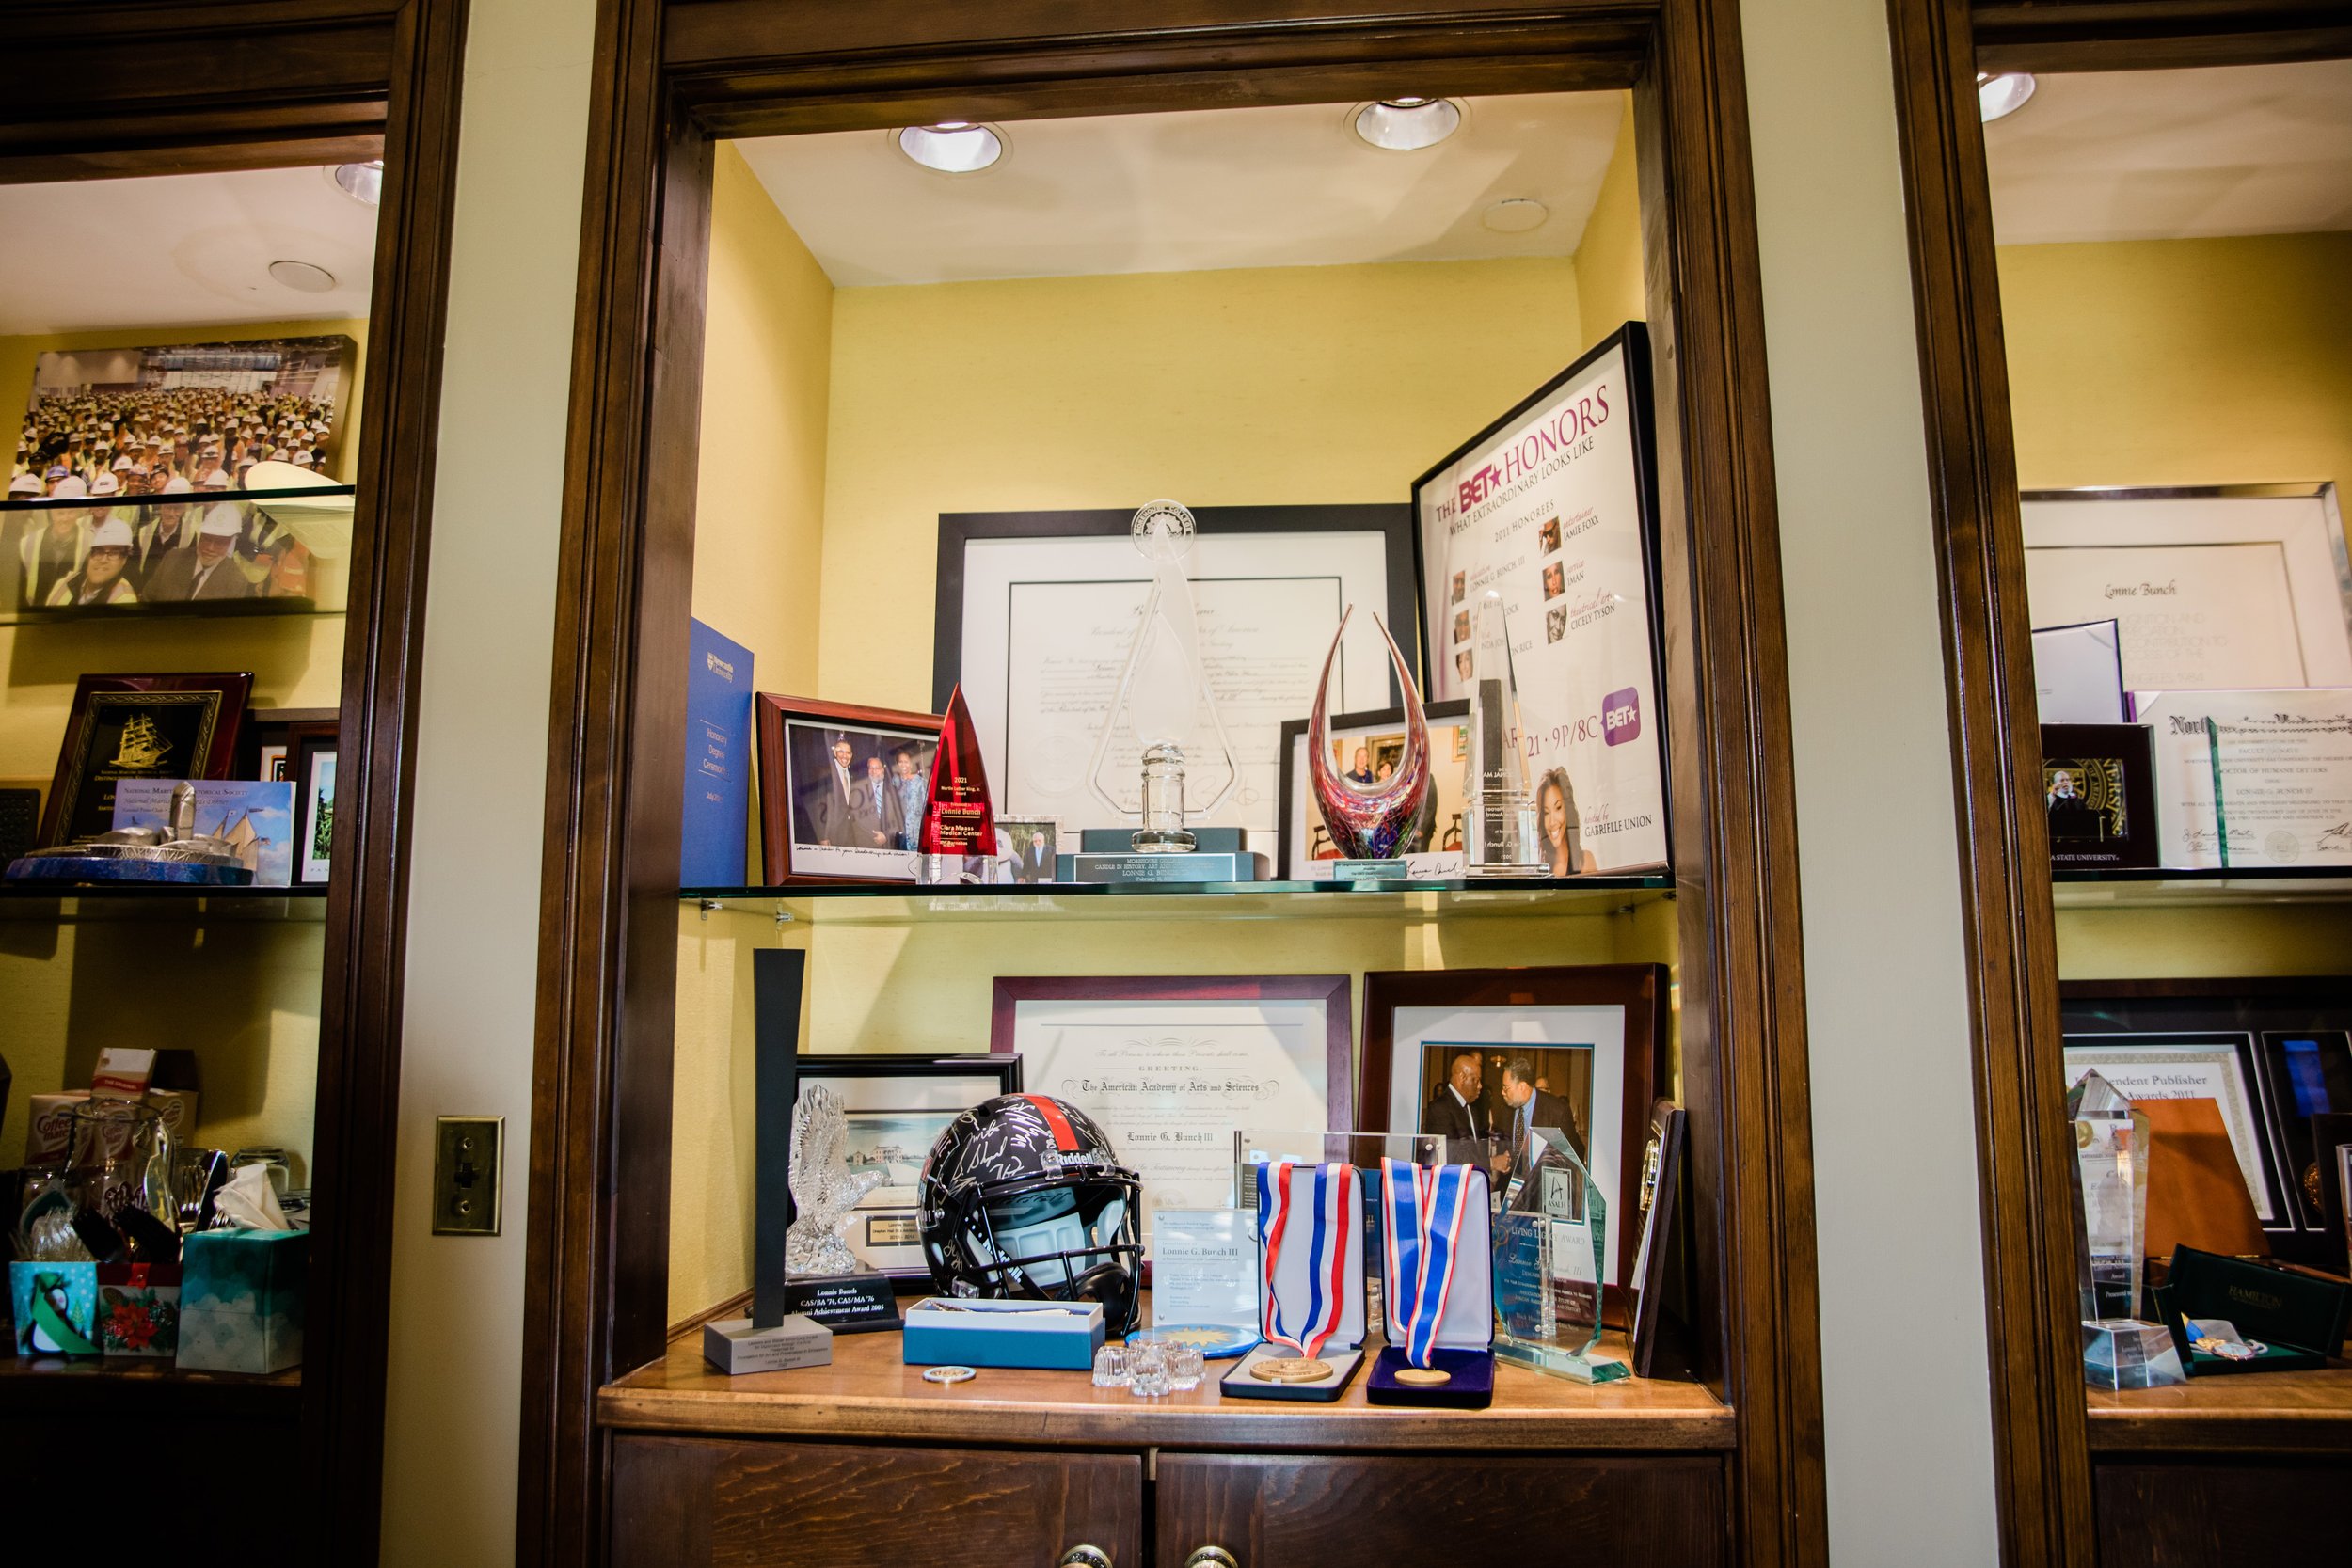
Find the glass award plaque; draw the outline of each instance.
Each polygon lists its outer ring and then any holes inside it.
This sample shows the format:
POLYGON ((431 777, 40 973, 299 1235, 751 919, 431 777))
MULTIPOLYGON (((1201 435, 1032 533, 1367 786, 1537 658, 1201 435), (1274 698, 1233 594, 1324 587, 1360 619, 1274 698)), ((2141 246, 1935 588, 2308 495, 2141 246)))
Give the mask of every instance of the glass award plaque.
POLYGON ((2160 1387, 2184 1384, 2186 1379, 2172 1335, 2163 1325, 2131 1319, 2086 1320, 2082 1324, 2086 1381, 2091 1386, 2111 1391, 2160 1387))
POLYGON ((1625 1361, 1600 1354, 1607 1210, 1597 1186, 1562 1131, 1539 1127, 1532 1131, 1540 1147, 1522 1177, 1516 1180, 1494 1222, 1494 1301, 1498 1323, 1495 1356, 1552 1375, 1588 1384, 1612 1381, 1630 1375, 1625 1361))
POLYGON ((2068 1093, 2068 1107, 2077 1163, 2081 1220, 2077 1262, 2086 1319, 2138 1319, 2141 1314, 2140 1278, 2147 1209, 2148 1117, 2096 1070, 2088 1072, 2068 1093))
POLYGON ((1538 877, 1547 870, 1538 837, 1537 811, 1520 742, 1522 729, 1505 606, 1501 593, 1489 588, 1475 607, 1472 620, 1465 782, 1467 873, 1472 877, 1538 877))

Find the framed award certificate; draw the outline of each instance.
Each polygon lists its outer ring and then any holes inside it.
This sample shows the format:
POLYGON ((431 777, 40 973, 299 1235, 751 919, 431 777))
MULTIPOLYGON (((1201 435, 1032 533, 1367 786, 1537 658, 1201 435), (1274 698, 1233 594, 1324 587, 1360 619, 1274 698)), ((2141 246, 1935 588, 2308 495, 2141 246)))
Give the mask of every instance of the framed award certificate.
POLYGON ((1142 1181, 1146 1205, 1139 1230, 1149 1253, 1156 1211, 1221 1209, 1232 1201, 1233 1137, 1241 1127, 1343 1132, 1351 1124, 1352 1018, 1346 974, 1270 976, 999 977, 994 983, 990 1050, 1022 1056, 1025 1089, 1059 1098, 1087 1113, 1109 1134, 1142 1181))
POLYGON ((2352 688, 2141 691, 2133 692, 2134 715, 2152 736, 2162 865, 2179 867, 2251 868, 2352 863, 2352 688))

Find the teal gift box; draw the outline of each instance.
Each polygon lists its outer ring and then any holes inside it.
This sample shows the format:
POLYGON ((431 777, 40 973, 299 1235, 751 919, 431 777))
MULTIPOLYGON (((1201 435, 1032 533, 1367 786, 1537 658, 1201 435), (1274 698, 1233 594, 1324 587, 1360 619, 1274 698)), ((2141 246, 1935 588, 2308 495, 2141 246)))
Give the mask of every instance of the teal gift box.
POLYGON ((25 1357, 58 1355, 94 1356, 102 1354, 96 1324, 98 1288, 95 1262, 16 1261, 8 1264, 16 1354, 25 1357))
POLYGON ((301 1362, 309 1236, 307 1232, 232 1229, 198 1232, 187 1237, 183 1251, 177 1364, 183 1369, 271 1374, 301 1362))

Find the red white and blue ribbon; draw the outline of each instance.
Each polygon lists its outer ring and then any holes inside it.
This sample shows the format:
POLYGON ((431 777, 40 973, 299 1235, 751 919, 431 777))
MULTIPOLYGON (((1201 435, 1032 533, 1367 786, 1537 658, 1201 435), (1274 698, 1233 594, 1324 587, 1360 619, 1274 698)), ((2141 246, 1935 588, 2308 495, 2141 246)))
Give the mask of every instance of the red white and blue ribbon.
POLYGON ((1303 1357, 1314 1358, 1338 1327, 1343 1305, 1349 1229, 1356 1216, 1354 1167, 1343 1164, 1307 1166, 1311 1179, 1296 1180, 1302 1167, 1283 1160, 1258 1166, 1258 1190, 1264 1276, 1262 1309, 1262 1335, 1268 1342, 1295 1348, 1303 1357), (1286 1248, 1296 1247, 1301 1230, 1307 1233, 1306 1271, 1309 1293, 1307 1316, 1295 1334, 1287 1327, 1277 1276, 1286 1248))
POLYGON ((1385 1298, 1391 1343, 1403 1347, 1409 1365, 1425 1368, 1431 1363, 1458 1259, 1458 1245, 1469 1201, 1470 1166, 1424 1167, 1384 1156, 1381 1164, 1385 1298))

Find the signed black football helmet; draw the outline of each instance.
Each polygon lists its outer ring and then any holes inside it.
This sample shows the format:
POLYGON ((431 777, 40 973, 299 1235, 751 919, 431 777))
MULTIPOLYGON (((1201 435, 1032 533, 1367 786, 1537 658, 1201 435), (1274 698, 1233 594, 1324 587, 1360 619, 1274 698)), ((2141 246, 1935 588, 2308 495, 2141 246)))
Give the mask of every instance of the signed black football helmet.
POLYGON ((1109 1139, 1084 1112, 1045 1095, 1017 1094, 994 1098, 961 1114, 939 1137, 920 1174, 920 1233, 932 1279, 942 1294, 964 1297, 1100 1301, 1110 1336, 1122 1336, 1137 1326, 1142 1254, 1137 1239, 1139 1180, 1120 1164, 1109 1139))

